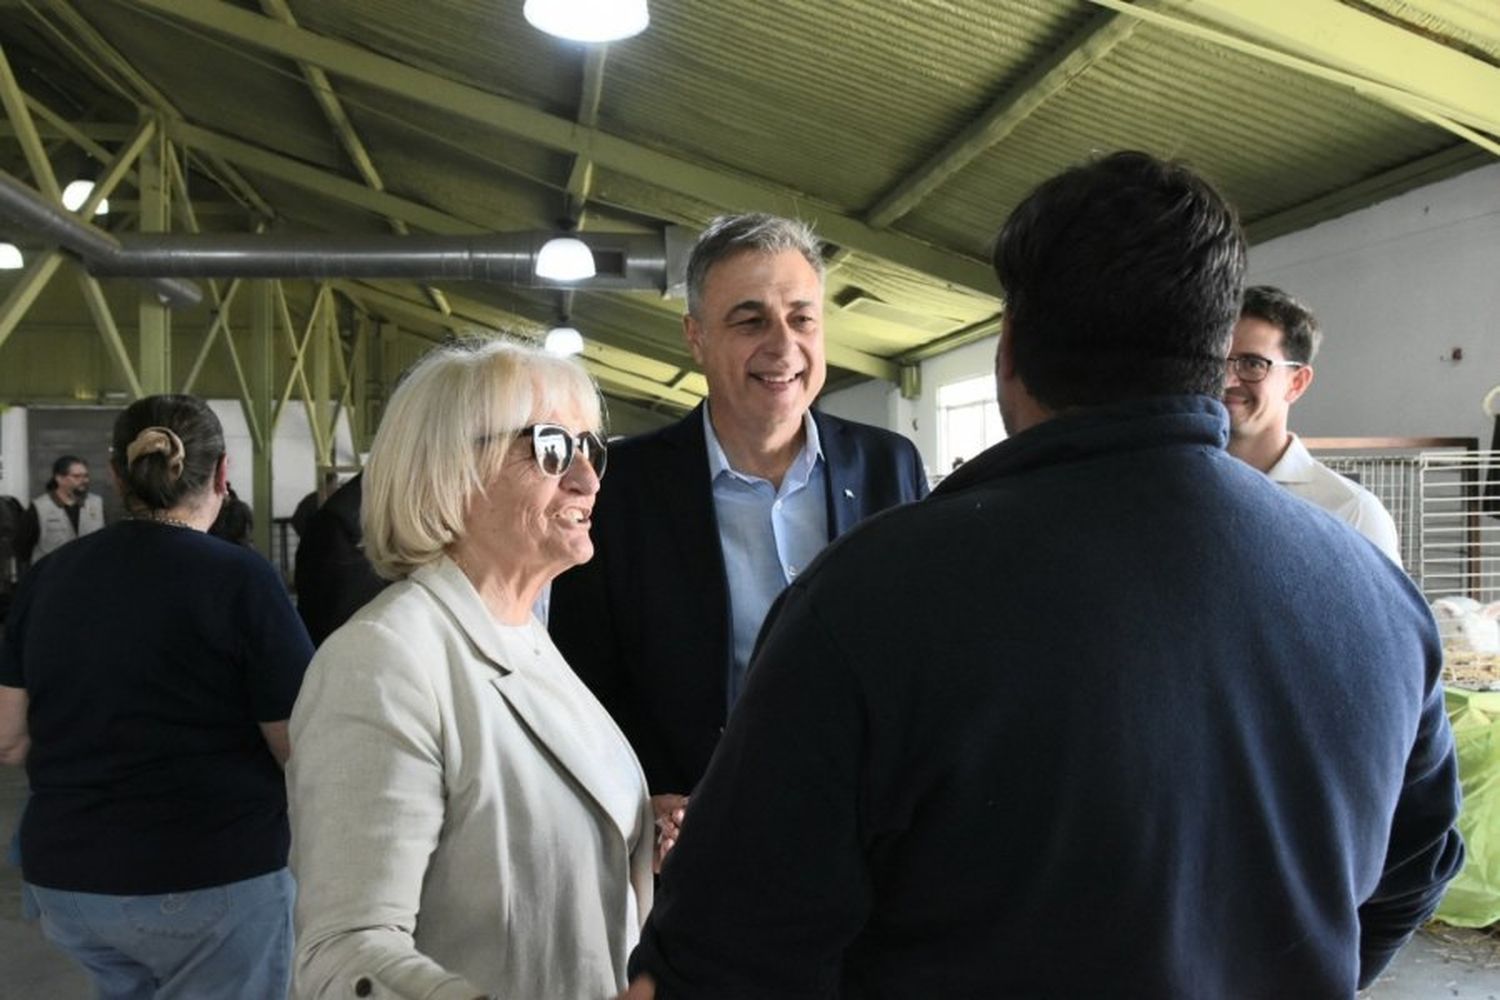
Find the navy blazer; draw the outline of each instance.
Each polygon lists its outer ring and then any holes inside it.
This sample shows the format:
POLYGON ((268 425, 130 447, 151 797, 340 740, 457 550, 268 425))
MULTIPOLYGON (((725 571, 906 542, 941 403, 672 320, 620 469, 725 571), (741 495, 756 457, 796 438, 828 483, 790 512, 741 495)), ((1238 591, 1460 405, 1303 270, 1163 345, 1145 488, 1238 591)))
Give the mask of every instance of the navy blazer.
MULTIPOLYGON (((613 444, 593 518, 594 559, 554 580, 549 615, 549 630, 566 660, 614 717, 638 755, 653 793, 689 793, 703 773, 726 721, 727 679, 732 653, 728 584, 719 540, 701 405, 681 421, 660 430, 613 444)), ((898 434, 813 411, 825 462, 830 541, 872 513, 925 496, 927 488, 919 453, 910 441, 898 434)))

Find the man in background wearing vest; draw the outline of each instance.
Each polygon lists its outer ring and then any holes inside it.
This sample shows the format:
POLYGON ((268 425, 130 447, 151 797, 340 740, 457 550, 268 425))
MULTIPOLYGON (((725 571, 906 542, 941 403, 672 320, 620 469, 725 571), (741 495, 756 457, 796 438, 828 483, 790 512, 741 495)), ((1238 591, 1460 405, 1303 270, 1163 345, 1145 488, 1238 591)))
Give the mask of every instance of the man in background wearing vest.
POLYGON ((16 551, 24 560, 29 551, 29 561, 34 562, 67 543, 104 527, 103 505, 100 497, 89 494, 90 476, 87 464, 77 456, 63 455, 55 461, 46 492, 36 497, 28 510, 16 551))

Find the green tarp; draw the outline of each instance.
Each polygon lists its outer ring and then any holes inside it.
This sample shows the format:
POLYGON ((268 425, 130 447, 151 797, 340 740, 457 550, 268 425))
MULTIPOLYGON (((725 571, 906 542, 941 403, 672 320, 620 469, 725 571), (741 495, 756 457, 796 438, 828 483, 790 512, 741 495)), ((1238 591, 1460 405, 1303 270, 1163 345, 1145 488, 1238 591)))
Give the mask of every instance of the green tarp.
POLYGON ((1467 849, 1466 863, 1447 891, 1435 917, 1452 925, 1481 928, 1500 921, 1500 691, 1475 692, 1450 688, 1446 693, 1446 703, 1455 737, 1464 802, 1458 825, 1467 849))

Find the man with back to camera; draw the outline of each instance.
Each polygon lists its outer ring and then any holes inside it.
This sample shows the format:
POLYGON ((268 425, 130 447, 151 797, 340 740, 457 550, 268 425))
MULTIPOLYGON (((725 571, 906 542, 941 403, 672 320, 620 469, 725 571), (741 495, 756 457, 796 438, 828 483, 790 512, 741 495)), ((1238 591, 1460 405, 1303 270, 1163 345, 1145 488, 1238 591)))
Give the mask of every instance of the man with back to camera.
POLYGON ((1313 382, 1314 370, 1311 363, 1323 338, 1315 317, 1306 307, 1281 289, 1266 285, 1247 287, 1232 340, 1223 400, 1230 417, 1229 451, 1297 495, 1350 524, 1400 565, 1402 559, 1394 520, 1376 496, 1361 485, 1337 473, 1313 458, 1296 435, 1288 430, 1289 410, 1313 382))
POLYGON ((72 455, 62 455, 55 460, 46 491, 34 499, 27 512, 17 550, 24 559, 29 552, 29 561, 34 562, 67 543, 104 527, 103 505, 100 497, 89 494, 90 478, 88 466, 82 459, 72 455))
POLYGON ((610 463, 593 516, 594 559, 554 580, 548 627, 564 657, 616 719, 642 763, 660 819, 672 818, 700 777, 740 691, 756 634, 773 599, 829 541, 869 514, 925 495, 926 483, 916 447, 898 434, 810 410, 825 381, 823 264, 818 241, 805 223, 754 213, 716 219, 698 239, 687 264, 686 340, 709 385, 708 401, 676 424, 611 446, 610 463))
POLYGON ((1041 185, 1010 214, 993 256, 1007 304, 996 365, 1000 409, 1011 436, 958 468, 924 502, 893 510, 843 536, 788 588, 767 620, 745 691, 688 810, 631 967, 631 997, 1104 998, 1353 997, 1432 911, 1461 861, 1456 763, 1439 680, 1442 653, 1428 606, 1403 572, 1344 525, 1321 515, 1225 451, 1229 421, 1219 397, 1246 264, 1243 237, 1228 205, 1184 166, 1121 152, 1071 169, 1041 185), (1079 939, 1079 917, 1103 931, 1079 939))

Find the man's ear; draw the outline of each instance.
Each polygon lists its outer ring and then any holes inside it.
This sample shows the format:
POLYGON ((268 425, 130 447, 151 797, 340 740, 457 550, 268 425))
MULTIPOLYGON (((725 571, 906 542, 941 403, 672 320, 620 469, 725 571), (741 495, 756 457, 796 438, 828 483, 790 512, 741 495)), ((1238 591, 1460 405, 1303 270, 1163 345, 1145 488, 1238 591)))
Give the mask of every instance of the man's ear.
POLYGON ((223 496, 228 496, 228 457, 226 452, 218 460, 215 467, 213 481, 213 488, 216 495, 223 496))
POLYGON ((703 330, 697 320, 689 313, 685 313, 683 317, 683 328, 685 340, 695 361, 701 367, 703 363, 702 350, 702 344, 703 330))
POLYGON ((996 356, 996 375, 998 379, 1004 381, 1015 377, 1015 367, 1013 351, 1013 341, 1010 315, 1007 313, 1002 316, 1002 323, 996 356))
POLYGON ((1294 370, 1288 383, 1288 389, 1286 395, 1286 403, 1293 403, 1303 395, 1313 382, 1315 372, 1310 364, 1294 370))

